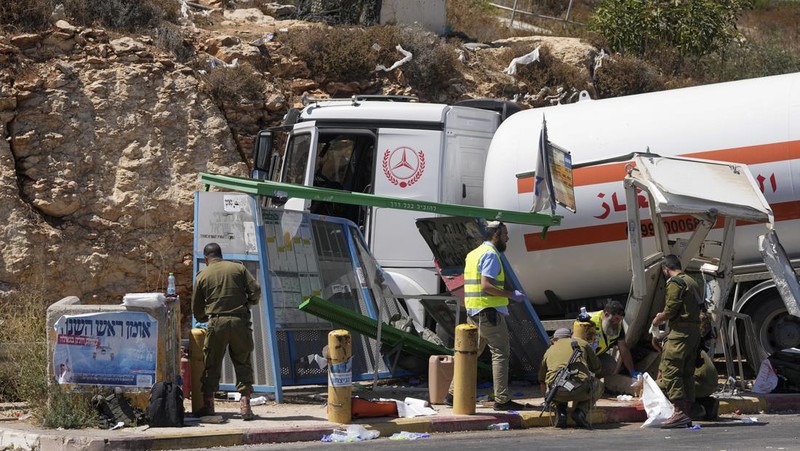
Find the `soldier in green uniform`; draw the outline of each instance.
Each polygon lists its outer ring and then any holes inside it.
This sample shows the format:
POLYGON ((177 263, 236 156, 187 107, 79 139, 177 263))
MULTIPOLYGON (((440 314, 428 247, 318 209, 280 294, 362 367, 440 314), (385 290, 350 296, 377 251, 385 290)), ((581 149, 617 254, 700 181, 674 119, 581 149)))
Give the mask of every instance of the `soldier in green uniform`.
POLYGON ((699 295, 697 283, 682 271, 680 259, 674 255, 667 255, 662 264, 662 269, 667 280, 664 310, 656 315, 652 322, 653 327, 657 327, 666 322, 670 330, 663 348, 662 358, 659 369, 660 374, 659 385, 675 407, 675 413, 660 426, 666 428, 686 427, 691 425, 691 420, 688 416, 695 398, 694 385, 694 374, 700 342, 700 304, 703 300, 699 295))
POLYGON ((572 401, 573 405, 572 418, 578 426, 587 429, 592 429, 587 419, 587 415, 590 409, 603 393, 603 383, 591 374, 600 369, 601 364, 591 345, 584 340, 573 335, 571 339, 569 329, 562 328, 555 331, 552 340, 552 344, 545 353, 538 375, 543 395, 547 392, 548 388, 552 386, 560 369, 568 364, 573 354, 576 350, 580 353, 576 361, 567 368, 572 373, 566 382, 558 388, 553 399, 556 403, 556 427, 562 428, 566 427, 567 417, 567 402, 572 401))
POLYGON ((718 412, 719 400, 709 395, 717 391, 719 376, 713 362, 706 352, 701 349, 700 356, 702 364, 695 369, 694 374, 695 400, 697 408, 692 410, 692 419, 703 420, 715 420, 718 416, 718 412))
POLYGON ((259 302, 262 289, 243 264, 223 260, 220 246, 216 243, 210 243, 204 247, 204 256, 207 267, 197 275, 192 298, 192 310, 196 321, 208 323, 204 346, 205 369, 201 380, 205 403, 198 416, 214 415, 214 392, 218 390, 224 355, 228 348, 237 379, 237 390, 241 395, 240 411, 244 420, 251 420, 255 417, 249 404, 254 380, 254 373, 252 365, 252 352, 254 348, 250 308, 259 302))

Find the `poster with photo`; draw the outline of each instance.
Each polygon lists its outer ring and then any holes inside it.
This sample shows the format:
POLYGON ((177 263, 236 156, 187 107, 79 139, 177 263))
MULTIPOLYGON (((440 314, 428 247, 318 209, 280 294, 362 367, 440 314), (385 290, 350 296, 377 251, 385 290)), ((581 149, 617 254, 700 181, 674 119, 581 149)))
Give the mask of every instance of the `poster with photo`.
POLYGON ((54 376, 59 384, 91 385, 133 387, 151 387, 154 383, 156 375, 158 335, 158 322, 146 312, 124 311, 62 316, 55 324, 56 339, 53 358, 54 376))

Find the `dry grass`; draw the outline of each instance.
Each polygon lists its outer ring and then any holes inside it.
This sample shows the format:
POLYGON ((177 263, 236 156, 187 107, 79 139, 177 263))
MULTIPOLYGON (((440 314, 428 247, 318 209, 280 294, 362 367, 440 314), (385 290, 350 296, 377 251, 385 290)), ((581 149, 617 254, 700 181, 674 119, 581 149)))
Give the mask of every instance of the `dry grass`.
POLYGON ((241 101, 258 102, 263 101, 265 87, 264 82, 256 70, 249 63, 244 63, 234 67, 228 68, 220 66, 210 69, 208 76, 208 81, 212 91, 213 96, 221 102, 237 102, 241 101))
POLYGON ((462 39, 480 42, 489 42, 510 36, 514 34, 497 19, 499 10, 490 6, 487 0, 448 0, 447 5, 446 19, 450 33, 462 37, 462 39))
MULTIPOLYGON (((516 79, 528 85, 528 93, 535 94, 543 88, 549 88, 553 93, 560 88, 566 92, 577 92, 589 88, 589 81, 579 68, 564 62, 554 57, 549 47, 544 45, 539 48, 539 61, 526 65, 517 65, 516 79)), ((515 57, 528 53, 533 50, 533 46, 516 45, 511 48, 515 57)))
MULTIPOLYGON (((424 96, 434 96, 440 91, 446 88, 450 80, 457 77, 460 72, 456 69, 457 59, 457 54, 453 46, 431 33, 415 28, 392 26, 378 26, 367 30, 371 42, 378 45, 377 62, 389 68, 395 61, 402 59, 403 55, 395 48, 399 45, 413 55, 411 60, 400 67, 398 74, 402 74, 407 84, 424 96)), ((389 76, 395 75, 390 72, 389 76)))
POLYGON ((49 19, 57 4, 62 4, 67 17, 74 25, 91 26, 99 26, 121 31, 140 31, 155 28, 165 21, 175 22, 180 12, 179 0, 7 0, 0 3, 0 26, 9 31, 40 31, 50 28, 49 19))
POLYGON ((598 98, 615 97, 657 91, 665 89, 664 81, 655 68, 639 58, 633 56, 617 55, 604 60, 602 66, 594 72, 594 85, 598 98))
POLYGON ((289 32, 280 36, 280 41, 291 49, 292 53, 305 61, 315 80, 319 82, 363 80, 371 74, 376 64, 376 52, 371 48, 372 44, 368 34, 362 28, 344 27, 316 27, 312 29, 290 29, 289 32))
POLYGON ((47 349, 46 316, 47 308, 50 302, 42 288, 34 288, 4 296, 0 301, 0 343, 2 352, 0 358, 3 362, 0 366, 0 402, 26 402, 31 412, 44 426, 52 428, 79 428, 95 424, 97 418, 87 395, 73 395, 62 390, 60 386, 47 378, 47 349))

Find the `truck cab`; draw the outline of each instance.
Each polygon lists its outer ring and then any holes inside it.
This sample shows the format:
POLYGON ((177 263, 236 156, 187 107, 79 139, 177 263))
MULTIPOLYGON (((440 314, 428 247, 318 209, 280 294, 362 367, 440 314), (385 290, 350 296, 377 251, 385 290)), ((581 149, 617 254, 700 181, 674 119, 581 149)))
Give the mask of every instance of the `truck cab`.
MULTIPOLYGON (((255 165, 253 177, 287 183, 449 204, 483 206, 484 167, 490 142, 497 128, 504 119, 519 109, 514 103, 489 100, 473 100, 454 105, 418 103, 411 98, 392 96, 362 96, 349 99, 311 101, 301 110, 289 111, 284 125, 261 131, 255 145, 255 165), (278 148, 278 142, 285 142, 285 149, 278 148)), ((439 292, 440 281, 435 271, 432 254, 416 230, 415 219, 433 214, 387 208, 358 206, 296 198, 277 200, 285 208, 350 219, 361 229, 374 256, 391 277, 390 284, 397 294, 430 294, 439 292)), ((411 314, 420 325, 424 322, 421 311, 411 314)))

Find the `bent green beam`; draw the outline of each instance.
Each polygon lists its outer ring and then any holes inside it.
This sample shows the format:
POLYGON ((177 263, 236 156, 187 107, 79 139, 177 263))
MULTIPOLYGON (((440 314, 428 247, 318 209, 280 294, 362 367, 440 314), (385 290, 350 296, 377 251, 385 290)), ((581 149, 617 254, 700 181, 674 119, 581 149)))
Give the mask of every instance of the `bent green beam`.
POLYGON ((495 209, 463 205, 448 204, 393 197, 292 184, 225 175, 201 173, 201 182, 206 185, 206 191, 209 185, 257 195, 307 199, 317 201, 418 211, 455 216, 483 218, 489 220, 500 220, 505 222, 547 227, 560 225, 563 216, 495 209))
MULTIPOLYGON (((299 305, 299 309, 304 312, 309 313, 345 328, 373 339, 377 339, 377 320, 362 315, 354 311, 318 297, 312 296, 299 305)), ((454 355, 454 350, 437 345, 412 334, 403 331, 385 323, 381 323, 381 343, 393 347, 399 346, 404 352, 426 359, 432 355, 454 355)), ((478 369, 491 375, 491 367, 483 362, 478 362, 478 369)))

